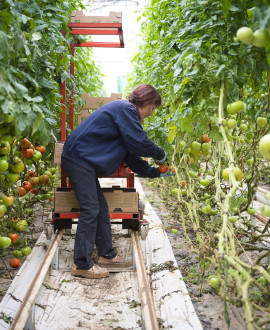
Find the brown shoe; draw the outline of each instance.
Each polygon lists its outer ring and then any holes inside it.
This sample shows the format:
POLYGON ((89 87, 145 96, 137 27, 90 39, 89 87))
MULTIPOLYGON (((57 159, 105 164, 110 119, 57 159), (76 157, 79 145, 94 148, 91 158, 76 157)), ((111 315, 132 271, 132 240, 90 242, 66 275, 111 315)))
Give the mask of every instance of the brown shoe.
POLYGON ((133 265, 133 261, 131 260, 127 260, 122 258, 118 256, 117 256, 112 259, 105 258, 101 256, 100 258, 99 256, 98 264, 99 266, 109 268, 123 268, 128 267, 133 265))
POLYGON ((71 275, 76 276, 93 279, 97 279, 107 277, 109 276, 109 271, 108 273, 107 269, 102 268, 95 264, 94 263, 93 267, 88 270, 81 269, 77 269, 76 265, 74 264, 72 267, 71 275))

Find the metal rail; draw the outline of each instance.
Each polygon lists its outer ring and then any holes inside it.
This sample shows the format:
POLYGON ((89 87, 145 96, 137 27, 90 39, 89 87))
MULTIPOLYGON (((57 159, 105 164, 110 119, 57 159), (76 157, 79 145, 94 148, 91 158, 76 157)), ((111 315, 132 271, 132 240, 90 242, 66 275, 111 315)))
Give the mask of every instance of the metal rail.
POLYGON ((62 229, 56 233, 45 255, 43 260, 40 265, 22 302, 10 327, 11 330, 20 330, 24 329, 24 327, 29 315, 33 304, 42 284, 55 253, 59 243, 62 237, 64 230, 62 229))
POLYGON ((134 253, 136 266, 140 292, 141 298, 141 303, 143 316, 144 328, 148 330, 158 330, 159 328, 155 311, 155 308, 151 290, 147 276, 144 260, 141 248, 138 231, 131 230, 134 253))
POLYGON ((254 215, 256 218, 265 224, 267 224, 268 220, 268 219, 259 213, 256 212, 254 215))

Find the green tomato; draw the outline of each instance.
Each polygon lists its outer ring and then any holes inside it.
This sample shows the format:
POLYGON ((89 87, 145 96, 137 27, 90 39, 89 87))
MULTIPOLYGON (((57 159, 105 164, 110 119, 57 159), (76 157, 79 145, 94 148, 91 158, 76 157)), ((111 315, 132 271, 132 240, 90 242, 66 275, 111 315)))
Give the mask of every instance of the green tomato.
POLYGON ((253 40, 253 30, 251 28, 247 27, 242 27, 237 30, 236 36, 242 43, 246 44, 250 44, 253 40))
POLYGON ((4 204, 0 204, 0 217, 2 217, 6 211, 6 206, 4 204))
POLYGON ((9 237, 5 237, 3 236, 1 237, 0 238, 0 248, 5 249, 9 247, 11 243, 11 239, 9 237))
POLYGON ((227 137, 228 141, 230 141, 234 138, 233 137, 231 133, 227 133, 227 137))
POLYGON ((22 247, 21 251, 24 256, 28 256, 31 252, 31 247, 28 246, 23 248, 22 247))
POLYGON ((52 175, 54 175, 56 172, 56 168, 51 168, 49 169, 52 175))
POLYGON ((263 128, 267 125, 267 118, 263 117, 258 117, 256 120, 256 122, 258 126, 258 127, 263 128))
POLYGON ((190 177, 195 178, 197 177, 197 174, 193 171, 190 170, 189 173, 190 177))
POLYGON ((238 220, 238 217, 236 216, 229 216, 228 218, 229 222, 233 224, 237 222, 236 221, 238 220))
POLYGON ((0 172, 6 171, 8 169, 9 165, 7 161, 8 160, 0 159, 0 172))
POLYGON ((177 229, 176 228, 172 228, 171 231, 172 234, 177 234, 177 229))
POLYGON ((207 187, 209 185, 210 181, 208 178, 206 179, 201 179, 200 182, 201 185, 207 187))
POLYGON ((228 114, 234 115, 235 114, 244 110, 246 106, 244 102, 240 101, 237 101, 227 105, 227 110, 228 114))
POLYGON ((40 152, 36 150, 35 149, 33 155, 30 159, 34 162, 36 162, 40 160, 42 156, 41 152, 40 152))
POLYGON ((185 148, 183 151, 184 154, 189 154, 191 152, 191 148, 185 148))
POLYGON ((267 159, 268 160, 270 160, 270 134, 267 134, 262 137, 259 143, 259 150, 263 157, 267 159))
POLYGON ((255 159, 251 158, 246 161, 246 162, 248 166, 252 166, 254 162, 254 160, 255 159))
POLYGON ((13 256, 17 258, 20 258, 22 256, 22 252, 19 250, 14 250, 13 252, 13 256))
POLYGON ((1 141, 0 144, 0 155, 4 155, 10 153, 11 147, 10 148, 10 143, 7 141, 1 141))
POLYGON ((179 143, 179 148, 182 149, 186 144, 187 143, 183 140, 182 139, 179 143))
POLYGON ((250 215, 254 215, 256 212, 257 211, 253 208, 248 208, 248 210, 247 210, 250 215))
POLYGON ((166 75, 167 74, 170 72, 170 68, 167 66, 166 65, 163 69, 163 71, 166 75))
POLYGON ((265 47, 267 43, 269 40, 269 35, 267 31, 265 30, 257 30, 253 33, 253 37, 252 44, 257 47, 265 47))
POLYGON ((212 276, 209 278, 209 282, 212 288, 213 287, 214 289, 218 289, 220 287, 221 283, 220 279, 216 276, 212 276))
POLYGON ((231 129, 235 128, 237 125, 237 121, 234 119, 229 119, 227 122, 227 126, 231 129))
POLYGON ((211 205, 207 204, 209 205, 207 205, 202 208, 202 212, 206 214, 209 214, 212 210, 211 205))
POLYGON ((241 124, 239 127, 241 131, 246 131, 248 128, 249 127, 245 124, 241 124))
POLYGON ((210 144, 208 143, 203 143, 202 146, 202 151, 209 151, 210 149, 210 144))
POLYGON ((270 217, 270 206, 268 205, 263 205, 263 207, 261 209, 261 214, 266 217, 270 217))
POLYGON ((24 165, 23 161, 19 160, 19 161, 14 162, 16 163, 11 164, 10 169, 13 173, 19 173, 23 172, 24 168, 24 165))
POLYGON ((191 145, 192 149, 196 151, 200 151, 201 147, 201 143, 197 142, 198 141, 193 141, 191 145))
MULTIPOLYGON (((235 167, 233 170, 235 177, 236 181, 241 181, 244 177, 244 175, 240 168, 235 167)), ((223 176, 224 180, 229 181, 229 168, 227 168, 223 170, 222 175, 223 176)))
POLYGON ((27 226, 28 226, 28 224, 26 220, 21 220, 17 222, 15 226, 16 230, 20 231, 21 232, 25 231, 27 226))

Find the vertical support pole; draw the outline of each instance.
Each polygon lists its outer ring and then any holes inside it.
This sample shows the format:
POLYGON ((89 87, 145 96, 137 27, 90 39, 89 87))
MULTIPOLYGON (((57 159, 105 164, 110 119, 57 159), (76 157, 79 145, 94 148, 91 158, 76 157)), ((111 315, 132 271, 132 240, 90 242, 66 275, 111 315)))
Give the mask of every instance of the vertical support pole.
MULTIPOLYGON (((70 96, 70 100, 69 115, 69 127, 71 130, 71 132, 74 128, 74 87, 72 83, 72 88, 70 96)), ((70 73, 73 78, 74 78, 74 63, 71 58, 70 65, 70 73)), ((71 55, 74 59, 75 53, 75 43, 71 43, 71 55)))
MULTIPOLYGON (((61 94, 62 98, 61 101, 62 106, 61 118, 60 116, 61 122, 61 141, 64 142, 65 142, 66 138, 66 81, 61 81, 61 94)), ((61 165, 61 187, 66 187, 67 183, 66 182, 66 176, 62 167, 61 165)), ((63 36, 65 37, 66 31, 61 31, 63 36)), ((65 47, 65 42, 63 44, 65 47)), ((63 57, 62 55, 61 60, 63 57)))
MULTIPOLYGON (((62 97, 61 102, 62 106, 61 119, 61 141, 64 142, 65 142, 66 138, 66 83, 65 81, 61 81, 61 87, 60 85, 61 91, 61 95, 62 97)), ((61 31, 63 36, 64 37, 65 37, 66 31, 61 31)), ((64 41, 63 46, 65 46, 65 42, 64 41)), ((62 55, 61 58, 62 59, 64 55, 62 55)))

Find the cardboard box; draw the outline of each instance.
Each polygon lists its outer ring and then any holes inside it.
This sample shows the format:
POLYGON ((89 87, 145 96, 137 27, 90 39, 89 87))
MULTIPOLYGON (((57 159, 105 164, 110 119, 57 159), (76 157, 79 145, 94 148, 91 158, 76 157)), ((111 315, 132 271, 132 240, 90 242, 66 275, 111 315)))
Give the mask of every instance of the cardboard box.
POLYGON ((78 125, 86 118, 90 115, 89 110, 95 110, 101 107, 102 105, 107 104, 115 100, 123 99, 122 98, 122 94, 120 93, 111 93, 111 96, 107 97, 90 97, 88 93, 83 93, 81 98, 85 101, 85 105, 82 108, 81 112, 79 113, 77 117, 77 121, 78 125))
MULTIPOLYGON (((113 213, 119 213, 123 212, 132 213, 137 213, 138 211, 139 195, 134 188, 102 188, 103 192, 108 204, 109 212, 113 213)), ((55 213, 75 212, 79 212, 79 205, 75 195, 73 189, 69 188, 60 188, 55 192, 54 205, 55 213)))
POLYGON ((56 142, 54 148, 54 157, 53 162, 56 164, 61 164, 61 155, 63 150, 64 142, 56 142))
POLYGON ((85 16, 83 13, 83 11, 72 11, 71 16, 70 22, 73 23, 122 23, 122 12, 111 12, 110 11, 109 16, 85 16))

